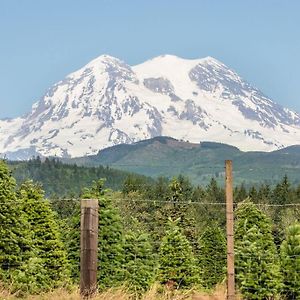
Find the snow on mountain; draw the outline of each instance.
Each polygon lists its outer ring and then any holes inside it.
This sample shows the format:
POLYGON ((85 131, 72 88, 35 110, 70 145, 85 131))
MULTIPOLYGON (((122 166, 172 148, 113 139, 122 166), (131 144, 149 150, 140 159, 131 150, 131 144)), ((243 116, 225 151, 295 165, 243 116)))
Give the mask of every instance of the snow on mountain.
POLYGON ((222 63, 211 57, 201 59, 189 60, 170 55, 163 55, 132 67, 118 59, 107 55, 102 55, 79 70, 69 75, 63 80, 53 85, 41 99, 33 105, 30 113, 20 118, 8 120, 0 120, 0 153, 12 159, 24 159, 38 154, 43 156, 74 157, 94 154, 106 147, 122 143, 131 143, 144 139, 162 135, 187 140, 191 142, 210 141, 226 143, 236 146, 242 150, 260 150, 269 151, 300 143, 300 115, 275 103, 261 92, 242 79, 238 74, 222 63))

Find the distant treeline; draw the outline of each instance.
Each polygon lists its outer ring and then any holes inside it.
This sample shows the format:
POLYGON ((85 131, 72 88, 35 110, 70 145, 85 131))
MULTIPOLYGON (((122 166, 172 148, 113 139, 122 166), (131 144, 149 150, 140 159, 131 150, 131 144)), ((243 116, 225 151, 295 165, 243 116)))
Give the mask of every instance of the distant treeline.
MULTIPOLYGON (((26 180, 30 179, 41 184, 47 197, 55 198, 70 197, 78 197, 82 189, 87 186, 91 185, 93 181, 99 178, 106 178, 105 186, 114 190, 120 190, 124 181, 129 176, 129 172, 114 169, 104 166, 90 167, 78 166, 75 164, 65 164, 55 158, 47 158, 42 160, 40 157, 36 157, 27 161, 17 162, 8 162, 9 165, 18 184, 20 184, 26 180)), ((151 180, 143 176, 135 175, 138 178, 149 181, 151 180)))

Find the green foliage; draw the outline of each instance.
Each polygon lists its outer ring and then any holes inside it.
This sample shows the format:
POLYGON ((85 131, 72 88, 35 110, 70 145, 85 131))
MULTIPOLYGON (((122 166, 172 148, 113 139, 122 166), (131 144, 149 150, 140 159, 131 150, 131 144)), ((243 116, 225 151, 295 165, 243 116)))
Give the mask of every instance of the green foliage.
MULTIPOLYGON (((43 198, 43 192, 40 186, 33 184, 30 180, 22 184, 18 192, 18 198, 22 203, 22 209, 26 216, 29 225, 34 255, 39 261, 30 262, 29 266, 42 266, 41 271, 43 275, 43 282, 39 279, 39 284, 42 285, 44 290, 48 288, 54 288, 62 285, 67 282, 69 274, 67 259, 67 255, 62 242, 57 218, 51 208, 50 203, 43 198)), ((40 273, 37 268, 36 273, 37 278, 41 277, 40 273)))
POLYGON ((159 176, 163 176, 171 178, 180 174, 184 174, 189 177, 192 183, 204 185, 208 184, 212 176, 215 176, 219 184, 224 182, 224 160, 230 159, 234 160, 235 178, 235 183, 240 184, 247 181, 247 185, 259 184, 263 182, 274 185, 281 178, 282 168, 286 170, 287 174, 293 183, 299 183, 300 175, 300 167, 299 163, 300 155, 300 146, 294 146, 274 152, 244 152, 240 151, 235 147, 219 143, 203 142, 199 144, 191 144, 173 139, 168 137, 155 137, 155 138, 128 145, 117 145, 101 151, 96 155, 83 158, 75 158, 70 161, 94 166, 103 165, 109 165, 119 169, 126 170, 155 178, 159 176))
POLYGON ((54 288, 66 283, 68 278, 68 271, 66 257, 66 253, 60 238, 59 230, 59 226, 49 203, 43 199, 43 193, 39 186, 34 185, 32 182, 25 182, 16 193, 15 188, 15 181, 12 177, 5 163, 1 161, 0 166, 0 200, 1 204, 0 223, 0 270, 1 280, 8 285, 12 291, 17 291, 21 294, 27 293, 37 293, 42 290, 46 290, 54 288))
POLYGON ((65 232, 63 232, 63 240, 67 250, 67 257, 68 263, 70 267, 70 274, 71 280, 75 283, 79 284, 80 274, 80 203, 78 202, 74 209, 73 215, 64 223, 65 232))
MULTIPOLYGON (((107 167, 101 165, 96 167, 78 166, 75 164, 65 164, 57 159, 51 159, 47 158, 43 161, 38 157, 28 161, 20 162, 10 162, 9 164, 18 183, 22 183, 26 180, 30 179, 41 183, 45 192, 46 196, 54 199, 58 198, 78 196, 84 187, 91 185, 91 183, 99 178, 106 178, 106 188, 121 189, 122 183, 129 174, 128 172, 117 170, 107 167)), ((144 178, 143 176, 139 176, 140 178, 144 178)))
POLYGON ((287 228, 286 233, 286 237, 281 246, 280 252, 281 256, 281 264, 283 275, 284 289, 284 293, 287 297, 287 299, 300 299, 300 224, 295 224, 287 228))
POLYGON ((278 293, 281 287, 281 278, 279 261, 272 233, 271 221, 250 201, 243 201, 238 207, 236 214, 235 242, 236 260, 236 276, 239 287, 243 295, 247 299, 255 299, 259 300, 268 299, 273 299, 278 293))
POLYGON ((198 255, 199 266, 201 270, 201 277, 203 286, 210 289, 215 287, 217 284, 222 282, 226 275, 226 241, 224 233, 218 226, 214 225, 206 228, 199 240, 199 246, 198 255))
POLYGON ((129 174, 125 179, 122 186, 122 190, 123 194, 128 194, 131 192, 135 192, 141 190, 147 190, 148 182, 145 177, 132 174, 129 174))
POLYGON ((99 199, 99 228, 98 261, 99 268, 98 271, 98 278, 99 288, 101 289, 120 285, 122 280, 124 277, 124 270, 123 266, 124 260, 123 237, 123 231, 122 224, 119 212, 114 206, 110 198, 104 196, 105 192, 103 188, 105 180, 101 179, 93 183, 92 187, 84 190, 82 198, 95 198, 99 199))
POLYGON ((159 252, 159 256, 158 279, 161 284, 170 285, 177 288, 185 288, 190 287, 199 283, 199 272, 192 248, 192 247, 187 239, 182 233, 180 229, 177 225, 177 221, 169 220, 169 228, 166 232, 166 234, 162 241, 159 252))
POLYGON ((18 268, 13 271, 10 279, 12 284, 11 291, 16 292, 21 296, 28 294, 36 294, 41 293, 41 291, 49 290, 54 287, 51 286, 51 281, 47 281, 49 274, 48 275, 49 270, 45 269, 44 266, 43 259, 36 257, 32 257, 18 268))
POLYGON ((32 243, 30 236, 30 230, 28 222, 25 215, 22 210, 22 206, 19 200, 17 200, 15 193, 15 188, 16 184, 6 164, 2 161, 0 161, 0 203, 1 207, 0 216, 0 276, 2 281, 9 281, 11 276, 15 269, 17 269, 31 257, 32 253, 31 249, 32 243))
POLYGON ((130 231, 126 233, 125 238, 124 246, 125 256, 124 266, 125 270, 125 280, 129 285, 130 288, 136 291, 141 292, 147 290, 154 281, 155 263, 155 259, 152 246, 149 235, 145 233, 138 229, 134 231, 130 231))
POLYGON ((177 220, 177 224, 181 229, 183 233, 188 239, 191 242, 196 240, 197 234, 195 223, 195 214, 194 207, 190 204, 192 192, 192 187, 190 183, 187 179, 182 176, 177 177, 179 178, 173 178, 169 186, 169 194, 166 200, 172 202, 166 204, 163 209, 164 220, 172 219, 173 220, 177 220))

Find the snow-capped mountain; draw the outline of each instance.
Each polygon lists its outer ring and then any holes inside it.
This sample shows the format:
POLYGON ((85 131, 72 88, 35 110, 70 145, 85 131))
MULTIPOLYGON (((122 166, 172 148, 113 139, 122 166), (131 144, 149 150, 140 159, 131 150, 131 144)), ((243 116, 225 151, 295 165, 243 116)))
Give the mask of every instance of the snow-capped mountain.
POLYGON ((245 81, 235 72, 222 63, 211 57, 193 60, 184 59, 170 55, 160 56, 135 66, 130 66, 116 58, 104 55, 95 59, 79 70, 69 75, 63 80, 53 85, 41 99, 33 105, 30 113, 22 117, 9 120, 0 120, 0 153, 12 159, 27 158, 38 154, 43 156, 74 157, 94 154, 106 147, 122 143, 131 143, 144 139, 162 135, 187 140, 191 142, 210 141, 222 142, 236 146, 242 150, 257 150, 270 151, 294 144, 300 144, 300 115, 273 102, 260 91, 245 81))

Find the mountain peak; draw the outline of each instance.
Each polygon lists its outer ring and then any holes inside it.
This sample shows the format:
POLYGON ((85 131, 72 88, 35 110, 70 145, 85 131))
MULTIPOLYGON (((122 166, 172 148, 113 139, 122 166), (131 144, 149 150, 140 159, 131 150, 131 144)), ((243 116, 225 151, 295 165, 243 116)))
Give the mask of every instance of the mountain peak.
POLYGON ((85 66, 88 67, 92 67, 102 65, 116 65, 114 66, 120 65, 124 65, 125 63, 121 60, 118 58, 111 56, 107 54, 104 54, 97 57, 91 61, 85 66))
POLYGON ((243 80, 236 73, 216 59, 210 56, 200 59, 186 59, 173 55, 167 54, 159 56, 133 67, 114 57, 106 54, 96 58, 79 70, 69 75, 63 80, 53 85, 42 99, 32 107, 32 111, 22 118, 0 121, 0 154, 6 153, 12 157, 14 153, 19 157, 28 158, 30 154, 37 153, 42 156, 81 156, 98 153, 103 148, 123 143, 133 143, 158 136, 171 136, 179 140, 189 141, 198 144, 202 141, 206 141, 230 144, 244 150, 258 150, 269 151, 300 143, 300 115, 276 104, 272 100, 243 80))
POLYGON ((201 59, 202 61, 210 64, 223 65, 225 64, 223 63, 217 59, 211 56, 207 56, 201 59))

